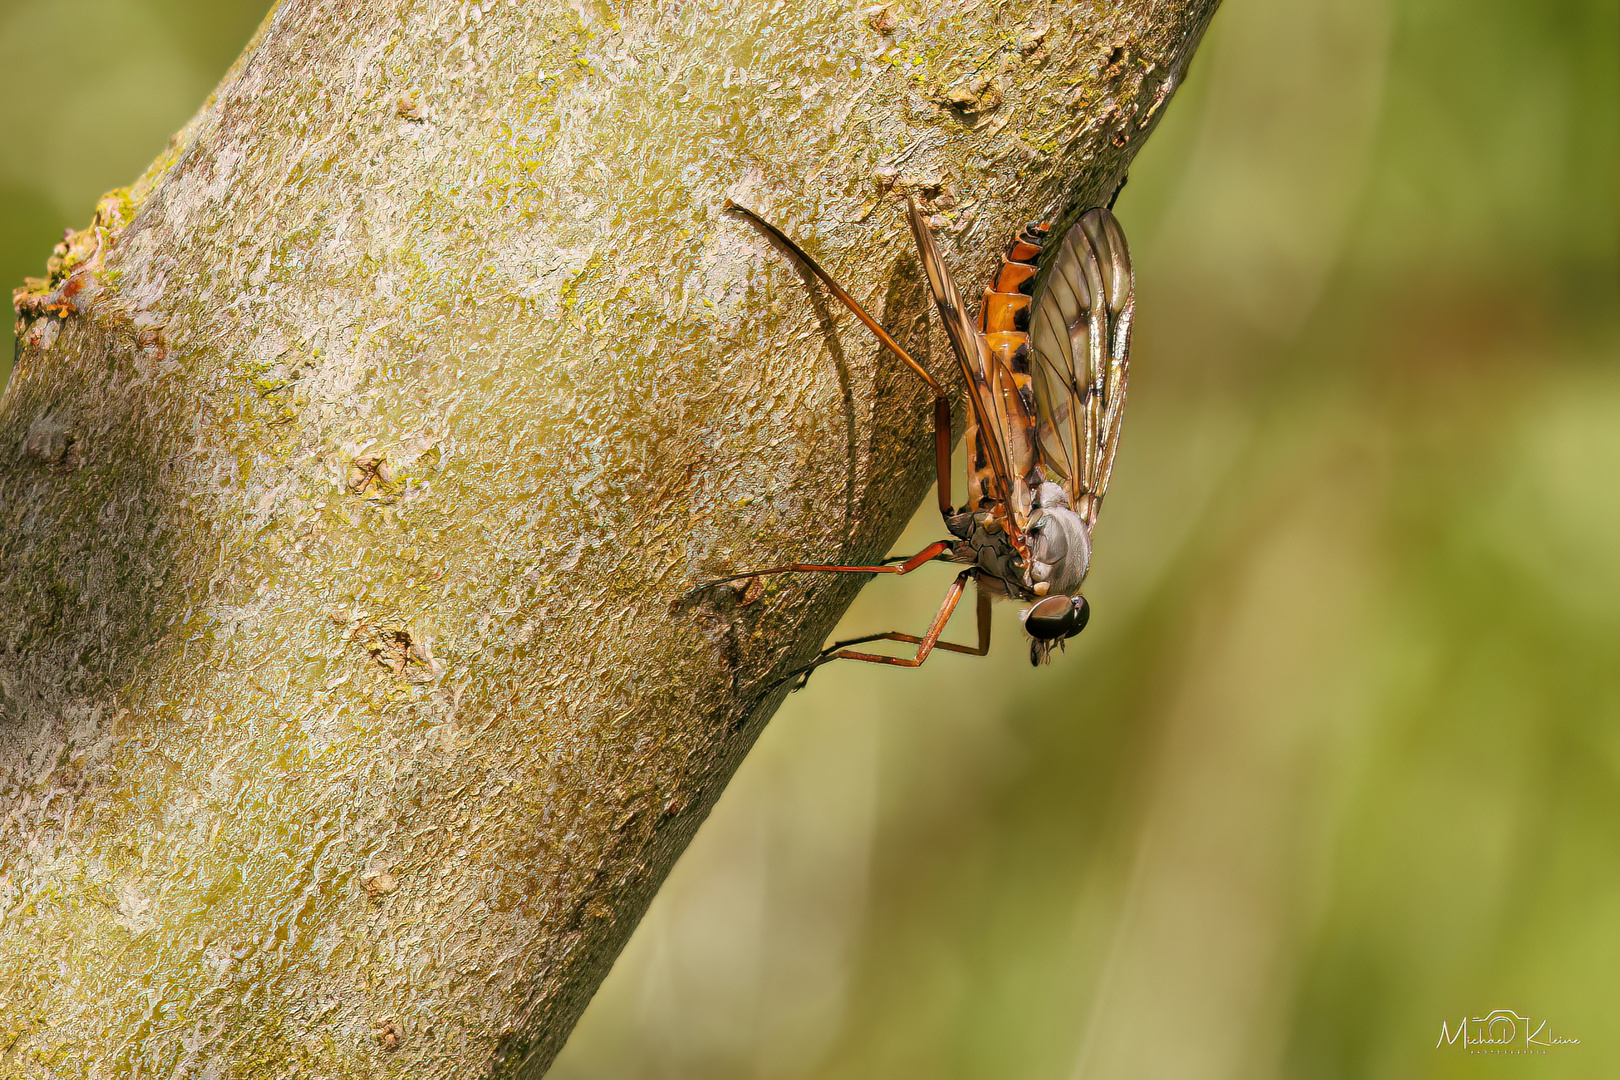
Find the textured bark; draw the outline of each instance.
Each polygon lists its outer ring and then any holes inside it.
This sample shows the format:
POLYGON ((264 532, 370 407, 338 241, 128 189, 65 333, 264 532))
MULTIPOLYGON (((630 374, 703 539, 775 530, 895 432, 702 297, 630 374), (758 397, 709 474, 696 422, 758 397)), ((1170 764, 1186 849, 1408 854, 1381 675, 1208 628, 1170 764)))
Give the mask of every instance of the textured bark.
POLYGON ((676 603, 695 580, 788 557, 860 561, 884 554, 931 481, 930 401, 918 382, 721 204, 729 195, 786 225, 939 372, 949 372, 893 192, 911 191, 939 213, 946 253, 966 282, 980 282, 1018 221, 1091 205, 1112 190, 1174 88, 1216 0, 1033 5, 996 0, 864 10, 818 0, 629 5, 418 0, 283 0, 215 95, 138 184, 103 201, 94 225, 60 249, 49 278, 19 293, 19 360, 0 411, 0 1077, 457 1077, 543 1073, 661 881, 776 704, 768 681, 812 653, 860 582, 782 579, 763 595, 676 603))

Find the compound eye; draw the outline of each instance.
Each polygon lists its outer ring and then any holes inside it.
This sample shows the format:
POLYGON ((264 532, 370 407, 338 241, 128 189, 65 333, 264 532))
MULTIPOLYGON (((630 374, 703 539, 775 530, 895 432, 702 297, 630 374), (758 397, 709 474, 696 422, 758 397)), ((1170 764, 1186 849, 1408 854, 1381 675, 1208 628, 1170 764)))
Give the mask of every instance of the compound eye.
POLYGON ((1027 632, 1036 639, 1049 641, 1069 636, 1079 631, 1071 625, 1075 608, 1070 597, 1055 593, 1046 597, 1034 605, 1027 613, 1024 624, 1027 632))
POLYGON ((1072 637, 1078 634, 1085 628, 1089 621, 1090 613, 1089 602, 1082 596, 1078 596, 1073 599, 1073 603, 1069 617, 1072 628, 1066 632, 1065 637, 1072 637))

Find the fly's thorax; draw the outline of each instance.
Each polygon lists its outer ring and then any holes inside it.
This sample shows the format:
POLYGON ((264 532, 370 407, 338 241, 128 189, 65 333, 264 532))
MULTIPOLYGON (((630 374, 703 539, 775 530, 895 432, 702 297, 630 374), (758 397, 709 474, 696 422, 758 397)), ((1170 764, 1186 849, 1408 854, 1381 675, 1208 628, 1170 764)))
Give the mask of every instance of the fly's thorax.
POLYGON ((1027 531, 1028 543, 1031 556, 1030 576, 1032 585, 1046 584, 1046 593, 1072 595, 1078 591, 1088 571, 1092 551, 1090 529, 1083 518, 1065 505, 1045 505, 1032 513, 1027 531))
POLYGON ((1006 531, 998 527, 988 529, 976 522, 965 544, 973 562, 990 576, 1008 585, 1008 595, 1021 597, 1029 593, 1025 578, 1023 562, 1006 531))

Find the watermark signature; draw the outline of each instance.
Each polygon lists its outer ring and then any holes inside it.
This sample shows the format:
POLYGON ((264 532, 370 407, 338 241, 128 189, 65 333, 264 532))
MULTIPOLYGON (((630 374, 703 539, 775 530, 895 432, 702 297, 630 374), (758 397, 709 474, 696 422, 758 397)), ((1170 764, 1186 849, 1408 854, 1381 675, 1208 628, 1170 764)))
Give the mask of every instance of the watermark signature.
POLYGON ((1482 1017, 1464 1017, 1453 1027, 1443 1020, 1437 1048, 1447 1046, 1459 1046, 1474 1054, 1544 1054, 1553 1048, 1580 1044, 1579 1038, 1552 1034, 1549 1021, 1544 1019, 1537 1021, 1509 1010, 1496 1010, 1482 1017))

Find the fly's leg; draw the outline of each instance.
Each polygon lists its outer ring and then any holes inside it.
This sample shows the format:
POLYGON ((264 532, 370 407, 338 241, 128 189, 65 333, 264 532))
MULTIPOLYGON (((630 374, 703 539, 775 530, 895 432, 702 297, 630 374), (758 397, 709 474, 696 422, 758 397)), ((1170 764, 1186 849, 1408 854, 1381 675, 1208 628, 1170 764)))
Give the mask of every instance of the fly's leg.
POLYGON ((903 349, 883 327, 808 254, 781 230, 751 210, 728 199, 724 208, 740 214, 789 249, 797 259, 889 349, 922 379, 935 393, 935 435, 938 502, 942 517, 949 519, 954 513, 951 497, 951 409, 945 390, 924 368, 903 349))
POLYGON ((919 666, 934 648, 975 656, 987 655, 989 649, 991 608, 989 595, 981 591, 978 595, 978 646, 969 646, 942 641, 938 638, 958 601, 964 578, 973 576, 974 571, 968 570, 958 577, 928 634, 923 637, 897 632, 879 633, 836 642, 823 650, 817 665, 836 659, 852 659, 911 667, 919 666), (920 645, 917 655, 911 659, 846 651, 848 647, 883 640, 920 645))
POLYGON ((952 503, 951 478, 953 441, 951 426, 951 410, 949 400, 941 394, 935 398, 935 437, 938 508, 944 520, 949 521, 956 511, 952 503))
POLYGON ((802 688, 816 669, 835 660, 845 659, 912 668, 920 667, 936 648, 969 655, 982 656, 988 653, 991 635, 991 605, 989 593, 977 588, 977 619, 978 645, 972 647, 939 640, 960 599, 968 581, 977 577, 977 568, 964 569, 955 579, 926 634, 920 637, 897 632, 880 633, 834 643, 823 650, 815 661, 789 674, 772 685, 772 689, 786 681, 796 680, 793 691, 802 688), (852 651, 847 647, 881 640, 889 640, 918 645, 913 657, 900 657, 852 651))
POLYGON ((690 595, 718 585, 775 574, 794 572, 812 572, 890 574, 902 575, 910 573, 926 563, 943 557, 953 545, 950 541, 937 541, 915 555, 899 560, 886 560, 886 565, 854 566, 818 564, 787 564, 750 572, 741 573, 702 583, 692 590, 690 595))

